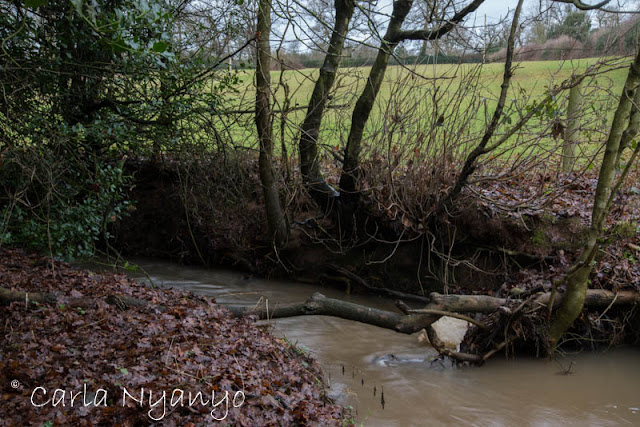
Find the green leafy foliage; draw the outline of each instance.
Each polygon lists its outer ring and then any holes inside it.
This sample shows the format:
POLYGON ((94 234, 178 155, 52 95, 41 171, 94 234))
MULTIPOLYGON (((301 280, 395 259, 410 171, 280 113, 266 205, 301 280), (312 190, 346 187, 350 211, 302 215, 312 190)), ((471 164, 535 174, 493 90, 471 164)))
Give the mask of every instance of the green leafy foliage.
POLYGON ((25 0, 25 6, 29 7, 30 8, 37 8, 43 6, 47 4, 48 0, 25 0))
POLYGON ((111 237, 108 226, 125 216, 133 204, 125 199, 124 189, 131 180, 123 174, 121 167, 109 165, 97 165, 95 171, 87 177, 80 172, 71 173, 64 177, 66 182, 58 183, 56 197, 40 209, 29 210, 19 205, 12 207, 6 206, 1 214, 4 221, 1 228, 5 231, 0 235, 1 243, 20 244, 26 242, 27 246, 42 251, 50 252, 55 256, 68 259, 87 257, 93 255, 96 243, 101 239, 107 240, 111 237))
POLYGON ((212 70, 218 59, 204 54, 193 54, 180 58, 180 47, 172 29, 177 18, 176 5, 170 0, 151 1, 145 0, 29 0, 22 4, 0 3, 0 36, 3 40, 3 53, 0 57, 0 91, 7 95, 0 97, 0 139, 1 154, 0 177, 5 185, 0 193, 0 242, 26 246, 68 259, 91 256, 99 244, 107 244, 112 237, 112 228, 133 206, 125 197, 132 180, 125 175, 124 159, 138 156, 155 158, 211 136, 214 132, 202 132, 199 126, 181 127, 182 123, 218 107, 224 98, 221 93, 239 82, 235 74, 224 72, 218 80, 212 70))
POLYGON ((548 38, 553 39, 562 35, 566 35, 580 41, 585 41, 589 34, 591 27, 591 23, 589 15, 585 12, 577 11, 572 11, 565 16, 562 22, 551 27, 548 33, 548 38))

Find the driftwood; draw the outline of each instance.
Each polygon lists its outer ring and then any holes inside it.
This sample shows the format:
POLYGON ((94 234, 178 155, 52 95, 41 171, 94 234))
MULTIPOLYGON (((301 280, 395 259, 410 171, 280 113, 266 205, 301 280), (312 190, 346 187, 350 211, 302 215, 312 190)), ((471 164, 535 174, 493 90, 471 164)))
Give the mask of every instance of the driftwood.
MULTIPOLYGON (((460 313, 481 313, 490 314, 498 309, 508 313, 526 303, 533 307, 546 307, 549 302, 551 293, 543 293, 528 300, 499 298, 482 295, 442 295, 438 293, 430 293, 430 303, 423 309, 412 309, 401 302, 396 302, 402 313, 391 312, 326 297, 319 293, 315 293, 306 301, 292 304, 276 305, 270 308, 242 307, 235 306, 227 307, 235 316, 253 315, 261 319, 281 318, 308 315, 323 315, 343 318, 373 325, 409 334, 419 331, 444 316, 456 317, 473 323, 480 327, 485 327, 479 322, 460 313)), ((640 294, 633 291, 588 290, 584 306, 591 309, 607 308, 617 306, 626 306, 640 304, 640 294)), ((5 305, 14 302, 24 302, 44 304, 56 304, 61 298, 49 293, 29 293, 0 287, 0 303, 5 305)), ((103 298, 107 303, 125 309, 131 306, 137 307, 152 305, 163 311, 167 308, 137 298, 125 295, 110 295, 103 298)), ((91 297, 67 298, 64 304, 74 307, 89 308, 95 305, 97 298, 91 297)), ((559 293, 554 300, 554 308, 560 305, 563 295, 559 293)))
MULTIPOLYGON (((442 316, 456 317, 484 327, 481 323, 459 313, 480 313, 489 314, 499 310, 509 313, 521 306, 525 302, 533 306, 547 307, 550 297, 550 293, 539 294, 528 301, 519 299, 496 298, 484 295, 442 295, 434 292, 430 296, 430 303, 423 309, 411 309, 401 302, 397 303, 403 314, 373 308, 326 297, 320 293, 316 293, 305 302, 265 307, 227 307, 235 316, 254 315, 261 319, 269 319, 309 315, 324 315, 338 317, 370 324, 405 333, 413 333, 429 325, 442 316)), ((629 291, 614 292, 603 290, 588 290, 584 308, 606 308, 610 306, 624 306, 640 304, 640 293, 629 291)), ((559 305, 564 295, 557 295, 554 302, 554 307, 559 305)))

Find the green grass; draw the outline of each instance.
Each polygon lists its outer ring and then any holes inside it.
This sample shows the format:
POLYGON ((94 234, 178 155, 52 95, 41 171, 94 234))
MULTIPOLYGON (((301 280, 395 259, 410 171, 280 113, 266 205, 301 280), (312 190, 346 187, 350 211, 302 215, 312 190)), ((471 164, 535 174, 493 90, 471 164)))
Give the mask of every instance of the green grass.
MULTIPOLYGON (((404 145, 420 148, 421 138, 452 139, 455 133, 460 148, 473 145, 481 135, 495 107, 505 66, 497 63, 480 66, 475 64, 455 65, 422 65, 409 69, 399 66, 389 67, 365 132, 364 144, 379 146, 389 143, 389 148, 404 145), (441 133, 434 137, 434 123, 441 114, 445 117, 445 129, 435 129, 441 133), (385 129, 393 132, 391 139, 381 137, 385 129)), ((534 104, 545 96, 550 86, 558 85, 574 73, 580 73, 594 63, 595 58, 568 62, 551 61, 525 62, 517 64, 508 95, 503 130, 516 121, 525 106, 534 104)), ((337 77, 331 105, 345 105, 344 108, 327 110, 320 136, 320 143, 330 149, 340 151, 346 142, 351 120, 351 112, 368 76, 369 67, 342 69, 337 77)), ((627 69, 621 68, 584 82, 585 101, 592 118, 584 118, 584 124, 595 128, 595 133, 584 132, 582 136, 589 143, 596 143, 602 139, 602 130, 607 128, 613 115, 611 104, 621 91, 627 73, 627 69), (594 119, 601 121, 595 126, 594 119)), ((306 69, 272 73, 272 81, 277 110, 281 109, 285 100, 285 91, 280 81, 288 85, 290 106, 306 106, 314 85, 318 70, 306 69)), ((282 141, 292 153, 299 135, 298 128, 304 118, 305 109, 287 113, 282 127, 283 114, 276 114, 274 118, 274 135, 278 154, 282 141)), ((227 117, 221 121, 220 128, 238 144, 248 147, 257 147, 257 139, 252 114, 234 116, 234 121, 227 117)), ((227 93, 225 109, 234 110, 252 109, 254 101, 253 71, 240 71, 240 84, 237 93, 227 93)), ((550 109, 550 115, 534 119, 528 132, 544 129, 555 116, 563 120, 568 92, 557 97, 550 109)))

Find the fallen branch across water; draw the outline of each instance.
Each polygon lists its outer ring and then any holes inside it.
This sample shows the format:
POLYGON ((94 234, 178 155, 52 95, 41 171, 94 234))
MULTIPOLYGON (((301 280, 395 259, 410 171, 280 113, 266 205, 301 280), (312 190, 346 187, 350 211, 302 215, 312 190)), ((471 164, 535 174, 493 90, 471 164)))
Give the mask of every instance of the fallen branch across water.
MULTIPOLYGON (((476 325, 481 329, 487 329, 486 325, 460 313, 477 313, 490 314, 496 311, 500 311, 512 317, 522 313, 525 307, 530 308, 532 313, 548 306, 551 296, 551 292, 531 296, 527 299, 513 299, 499 298, 483 295, 442 295, 434 292, 430 296, 430 303, 423 309, 412 309, 401 301, 395 302, 402 313, 381 310, 326 297, 318 292, 304 302, 277 306, 272 308, 262 307, 229 307, 235 316, 253 315, 261 319, 270 319, 308 315, 323 315, 337 317, 369 324, 407 334, 415 333, 425 328, 431 344, 440 354, 463 362, 482 363, 505 347, 509 342, 508 338, 483 355, 463 353, 450 350, 441 342, 431 325, 444 316, 459 318, 476 325)), ((588 290, 584 308, 596 309, 601 308, 607 310, 613 306, 632 306, 640 303, 640 294, 633 291, 614 292, 603 290, 588 290)), ((563 295, 559 294, 554 299, 554 309, 560 305, 563 295)))
MULTIPOLYGON (((443 295, 436 293, 430 295, 431 303, 425 308, 460 313, 483 313, 488 314, 493 312, 502 307, 511 308, 519 306, 524 300, 518 299, 499 298, 482 295, 443 295)), ((624 291, 614 292, 605 290, 591 289, 587 291, 585 302, 585 308, 607 308, 612 302, 614 306, 624 306, 640 304, 640 294, 634 291, 624 291)), ((538 295, 531 299, 531 304, 546 307, 549 302, 551 296, 551 292, 546 292, 538 295)), ((558 294, 554 300, 554 309, 559 306, 565 294, 558 294)))
MULTIPOLYGON (((406 334, 411 334, 425 329, 433 347, 441 354, 461 361, 481 363, 504 347, 506 342, 483 356, 455 352, 447 349, 437 336, 431 325, 443 316, 461 318, 486 330, 486 325, 460 313, 479 313, 490 314, 498 310, 511 315, 521 311, 525 305, 533 309, 546 308, 551 298, 551 292, 531 297, 527 300, 498 298, 482 295, 442 295, 434 292, 430 296, 430 303, 423 309, 411 309, 403 303, 397 303, 402 313, 377 309, 327 297, 319 293, 314 294, 304 302, 266 307, 245 307, 231 306, 226 308, 237 317, 250 315, 262 319, 271 319, 310 315, 322 315, 342 318, 376 326, 406 334)), ((29 293, 0 287, 0 304, 6 305, 12 302, 24 302, 28 304, 57 304, 62 302, 71 307, 92 308, 100 298, 86 297, 64 299, 49 293, 29 293)), ((615 292, 603 290, 588 290, 584 306, 591 309, 603 309, 608 310, 612 307, 640 305, 640 294, 633 291, 625 291, 615 292)), ((164 307, 126 295, 110 295, 102 298, 109 304, 115 305, 124 310, 131 306, 138 307, 148 305, 153 306, 162 311, 164 307)), ((559 294, 554 299, 554 309, 560 305, 563 295, 559 294)))
MULTIPOLYGON (((498 298, 482 295, 442 295, 434 292, 430 296, 431 303, 423 309, 405 309, 406 314, 386 311, 327 297, 319 293, 315 293, 306 301, 292 304, 278 305, 271 307, 227 307, 236 316, 254 315, 261 319, 270 319, 310 315, 323 315, 337 317, 369 324, 410 334, 425 328, 443 316, 462 318, 481 327, 486 326, 466 316, 458 315, 462 313, 479 313, 490 314, 499 309, 508 313, 522 306, 525 300, 498 298)), ((585 302, 585 308, 606 308, 610 306, 628 306, 640 303, 640 294, 633 291, 621 291, 617 293, 604 290, 588 290, 585 302)), ((544 293, 530 299, 528 303, 534 307, 547 307, 551 293, 544 293)), ((553 303, 555 308, 561 303, 563 295, 558 295, 553 303)))
POLYGON ((327 297, 319 293, 315 293, 309 299, 304 302, 292 304, 278 305, 268 309, 264 307, 257 308, 251 307, 227 307, 235 316, 253 315, 261 319, 270 319, 308 315, 320 315, 331 316, 373 325, 407 334, 415 333, 436 321, 442 316, 431 314, 413 314, 407 315, 373 308, 327 297))

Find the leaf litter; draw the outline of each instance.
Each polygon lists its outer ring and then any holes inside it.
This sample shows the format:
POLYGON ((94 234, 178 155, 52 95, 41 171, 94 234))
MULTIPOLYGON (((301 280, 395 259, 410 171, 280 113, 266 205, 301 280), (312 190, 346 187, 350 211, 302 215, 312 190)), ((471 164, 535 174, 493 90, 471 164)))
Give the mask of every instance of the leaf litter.
POLYGON ((0 252, 0 286, 6 289, 53 294, 57 297, 57 305, 14 302, 2 308, 2 329, 0 360, 0 425, 137 425, 158 422, 163 425, 207 425, 211 424, 252 426, 265 425, 340 425, 343 421, 343 409, 328 399, 318 363, 293 349, 284 341, 277 339, 255 324, 252 318, 235 318, 212 299, 173 289, 160 289, 143 286, 123 275, 97 274, 19 250, 2 248, 0 252), (104 301, 109 295, 123 295, 146 301, 147 305, 122 308, 104 301), (91 307, 74 307, 68 303, 73 298, 89 298, 91 307))

